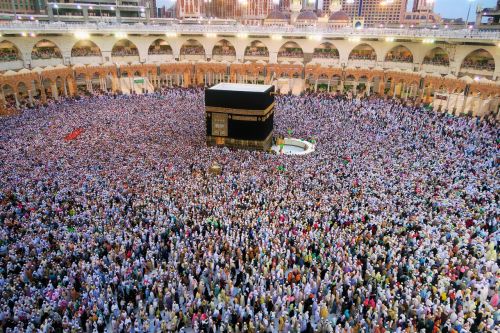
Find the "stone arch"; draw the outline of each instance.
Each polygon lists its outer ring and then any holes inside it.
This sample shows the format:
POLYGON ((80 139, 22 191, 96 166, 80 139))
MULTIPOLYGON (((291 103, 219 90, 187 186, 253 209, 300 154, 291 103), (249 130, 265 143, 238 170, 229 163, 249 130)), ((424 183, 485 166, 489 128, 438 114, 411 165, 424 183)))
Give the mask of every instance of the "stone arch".
POLYGON ((4 40, 0 42, 0 61, 3 62, 11 61, 22 60, 22 54, 16 44, 6 40, 4 40))
POLYGON ((234 46, 231 42, 226 39, 222 39, 217 42, 213 47, 212 52, 212 58, 216 60, 234 60, 236 57, 236 51, 234 46))
POLYGON ((41 102, 42 100, 42 87, 39 79, 34 79, 32 83, 32 94, 34 101, 36 104, 41 102))
POLYGON ((319 82, 319 80, 324 80, 325 80, 325 81, 330 79, 328 75, 326 74, 328 73, 320 73, 317 78, 319 82))
POLYGON ((104 81, 106 89, 108 92, 113 90, 114 82, 113 84, 115 77, 116 79, 116 73, 114 73, 110 71, 106 71, 104 74, 104 81))
POLYGON ((449 93, 449 90, 447 86, 443 84, 440 84, 437 88, 436 90, 435 88, 435 92, 445 94, 449 93))
POLYGON ((385 59, 383 60, 390 62, 397 62, 412 63, 414 58, 412 53, 406 46, 402 45, 397 45, 389 50, 385 55, 385 59))
POLYGON ((71 51, 71 57, 101 57, 102 55, 101 50, 93 41, 89 40, 81 40, 77 42, 76 42, 72 48, 71 51))
POLYGON ((351 74, 347 74, 344 81, 344 90, 345 92, 354 90, 356 82, 356 77, 354 74, 350 73, 351 74))
POLYGON ((3 94, 6 104, 7 107, 13 107, 17 106, 16 99, 16 88, 11 85, 7 83, 1 85, 1 93, 3 94))
POLYGON ((62 58, 62 54, 60 48, 53 42, 47 39, 42 39, 35 44, 32 49, 31 56, 32 60, 42 60, 56 58, 62 58))
POLYGON ((337 92, 337 91, 341 90, 342 78, 340 73, 337 73, 330 76, 330 83, 332 90, 333 91, 337 92))
POLYGON ((337 80, 341 81, 342 80, 342 76, 338 73, 331 75, 330 78, 332 80, 337 80))
POLYGON ((67 94, 70 96, 74 96, 76 92, 76 85, 75 81, 74 74, 72 71, 71 73, 67 73, 64 78, 67 89, 67 94))
POLYGON ((495 61, 493 55, 488 51, 482 48, 471 51, 467 54, 462 61, 460 68, 460 72, 466 72, 469 70, 475 70, 493 72, 495 71, 495 61))
POLYGON ((29 99, 29 94, 28 90, 30 90, 30 89, 26 83, 27 82, 22 81, 17 84, 16 92, 17 91, 19 101, 25 101, 29 99))
POLYGON ((134 43, 127 39, 123 39, 119 40, 114 44, 112 48, 111 55, 113 57, 122 57, 131 56, 138 57, 139 55, 139 51, 137 47, 134 43))
POLYGON ((349 54, 348 60, 353 60, 374 60, 373 61, 377 59, 377 55, 375 49, 370 45, 366 43, 362 43, 353 48, 349 54))
POLYGON ((325 42, 321 44, 314 48, 313 54, 313 58, 334 59, 338 59, 339 57, 339 50, 332 43, 328 42, 325 42))
POLYGON ((315 72, 309 71, 310 72, 306 72, 305 77, 306 80, 311 81, 315 81, 318 76, 315 72))
POLYGON ((49 78, 43 78, 41 83, 41 87, 44 92, 45 92, 45 96, 47 96, 47 98, 52 98, 53 96, 53 81, 49 78))
POLYGON ((245 48, 244 59, 247 60, 268 60, 269 58, 269 50, 268 48, 262 41, 258 40, 254 40, 245 48))
POLYGON ((60 76, 57 76, 55 80, 55 86, 57 90, 57 96, 65 96, 67 91, 66 88, 66 83, 64 79, 60 76))
POLYGON ((166 40, 162 39, 157 39, 151 43, 148 49, 148 55, 172 55, 173 53, 172 47, 170 45, 166 40))
POLYGON ((17 85, 17 92, 19 92, 23 91, 27 93, 28 89, 29 89, 25 82, 24 81, 20 81, 17 85))
POLYGON ((365 74, 361 74, 358 79, 358 83, 368 83, 369 81, 369 79, 367 75, 365 74))
POLYGON ((304 55, 303 49, 302 48, 297 42, 293 41, 288 41, 281 46, 278 52, 278 61, 295 60, 303 61, 304 55))
POLYGON ((75 76, 75 82, 77 90, 83 92, 87 90, 87 75, 84 73, 80 73, 76 75, 75 76))
POLYGON ((439 47, 435 47, 428 52, 427 53, 424 58, 423 63, 424 64, 442 66, 449 66, 450 62, 449 58, 449 54, 443 48, 439 47))
POLYGON ((200 56, 205 57, 206 53, 204 46, 197 40, 195 39, 189 39, 181 45, 180 54, 181 60, 190 58, 192 57, 199 58, 200 56))
POLYGON ((370 80, 367 74, 361 74, 357 79, 357 81, 355 87, 357 92, 365 94, 369 92, 367 91, 370 80))
POLYGON ((99 72, 94 72, 90 77, 90 82, 92 89, 92 91, 96 91, 100 90, 101 86, 101 76, 99 72))

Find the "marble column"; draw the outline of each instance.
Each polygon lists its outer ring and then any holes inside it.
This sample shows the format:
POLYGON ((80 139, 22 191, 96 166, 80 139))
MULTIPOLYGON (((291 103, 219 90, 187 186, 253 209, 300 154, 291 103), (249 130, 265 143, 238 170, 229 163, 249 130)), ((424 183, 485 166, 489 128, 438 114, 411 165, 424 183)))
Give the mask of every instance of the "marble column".
POLYGON ((29 101, 31 106, 34 106, 34 104, 32 90, 28 90, 28 95, 29 101))
POLYGON ((56 83, 53 83, 51 87, 52 93, 52 97, 56 100, 60 99, 59 98, 58 94, 57 87, 56 83))
POLYGON ((13 94, 15 99, 16 107, 17 108, 21 107, 20 106, 19 97, 18 99, 18 94, 17 92, 13 92, 15 93, 13 94))

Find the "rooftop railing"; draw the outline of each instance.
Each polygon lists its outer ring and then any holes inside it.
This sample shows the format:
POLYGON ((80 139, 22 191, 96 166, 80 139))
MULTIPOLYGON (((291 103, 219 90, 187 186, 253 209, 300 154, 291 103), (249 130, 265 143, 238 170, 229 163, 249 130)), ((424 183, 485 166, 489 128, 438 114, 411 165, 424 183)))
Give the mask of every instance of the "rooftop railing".
POLYGON ((203 25, 167 24, 163 25, 138 23, 139 24, 125 24, 105 22, 93 23, 68 23, 58 22, 48 23, 25 21, 0 23, 0 33, 13 33, 31 32, 40 33, 48 32, 65 33, 72 33, 76 31, 86 31, 90 33, 110 33, 121 32, 134 34, 141 33, 160 33, 195 34, 218 33, 238 34, 281 35, 298 36, 302 35, 311 36, 336 37, 399 37, 441 39, 474 39, 500 42, 500 31, 468 29, 448 29, 442 28, 438 29, 406 28, 366 28, 360 29, 348 28, 336 29, 325 27, 270 26, 255 26, 235 24, 231 25, 221 25, 207 24, 203 25))

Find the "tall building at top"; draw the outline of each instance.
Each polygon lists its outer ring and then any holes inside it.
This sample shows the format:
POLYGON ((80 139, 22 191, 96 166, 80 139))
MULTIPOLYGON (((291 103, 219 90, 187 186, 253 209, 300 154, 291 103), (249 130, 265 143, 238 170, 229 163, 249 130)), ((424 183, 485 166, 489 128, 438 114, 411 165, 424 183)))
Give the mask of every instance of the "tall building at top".
POLYGON ((198 18, 202 16, 204 12, 203 9, 203 0, 177 0, 177 17, 182 18, 198 18))
POLYGON ((252 0, 247 2, 247 3, 242 9, 242 16, 246 18, 264 18, 274 9, 275 5, 272 0, 252 0))
POLYGON ((212 0, 206 2, 206 16, 213 17, 231 19, 235 18, 236 19, 240 17, 244 8, 244 7, 248 6, 249 0, 245 3, 241 3, 237 0, 212 0))
POLYGON ((321 5, 322 3, 322 8, 323 12, 326 12, 330 14, 330 7, 332 0, 322 0, 321 5))
POLYGON ((248 0, 244 1, 238 0, 177 0, 177 17, 182 18, 198 18, 202 17, 209 18, 235 19, 246 18, 263 19, 274 7, 273 0, 248 0))
POLYGON ((363 18, 365 27, 373 27, 382 24, 386 25, 389 24, 398 24, 402 19, 406 10, 407 0, 342 0, 342 8, 350 18, 363 18))
MULTIPOLYGON (((274 6, 278 7, 273 9, 278 9, 279 11, 286 12, 290 11, 290 8, 291 0, 280 0, 277 5, 274 6)), ((275 1, 274 3, 276 3, 275 1)))
POLYGON ((478 28, 495 29, 500 29, 500 0, 497 0, 496 7, 488 8, 484 8, 478 7, 476 10, 476 25, 478 28))
POLYGON ((157 0, 149 0, 150 17, 157 17, 157 0))
POLYGON ((414 12, 433 11, 435 2, 432 0, 414 0, 412 10, 414 12))
POLYGON ((45 8, 45 4, 43 0, 0 0, 0 12, 5 13, 21 15, 32 14, 40 14, 43 10, 45 8))
POLYGON ((87 0, 83 1, 77 0, 53 0, 49 1, 45 0, 45 10, 50 20, 63 20, 70 21, 71 17, 78 16, 82 17, 84 21, 95 21, 101 18, 112 20, 119 22, 124 22, 130 19, 135 20, 142 18, 148 20, 152 17, 156 17, 156 0, 87 0))
POLYGON ((318 4, 319 0, 302 0, 302 5, 304 10, 317 10, 318 8, 318 4))
POLYGON ((342 0, 319 0, 318 6, 320 3, 321 5, 322 11, 326 13, 331 14, 334 12, 342 10, 342 0))

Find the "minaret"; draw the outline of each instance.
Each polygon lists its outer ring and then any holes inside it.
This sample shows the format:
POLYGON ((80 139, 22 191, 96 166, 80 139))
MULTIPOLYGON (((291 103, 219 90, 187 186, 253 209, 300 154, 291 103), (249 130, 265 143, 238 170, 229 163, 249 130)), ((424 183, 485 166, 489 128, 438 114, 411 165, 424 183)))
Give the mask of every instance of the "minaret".
POLYGON ((292 24, 295 23, 296 20, 302 9, 302 4, 301 0, 292 0, 292 2, 290 6, 291 14, 290 19, 292 24))
POLYGON ((303 10, 310 10, 315 11, 317 8, 317 0, 303 0, 302 7, 303 10))
POLYGON ((341 1, 339 0, 332 0, 332 1, 329 6, 329 10, 331 14, 332 13, 340 11, 342 8, 341 1))

